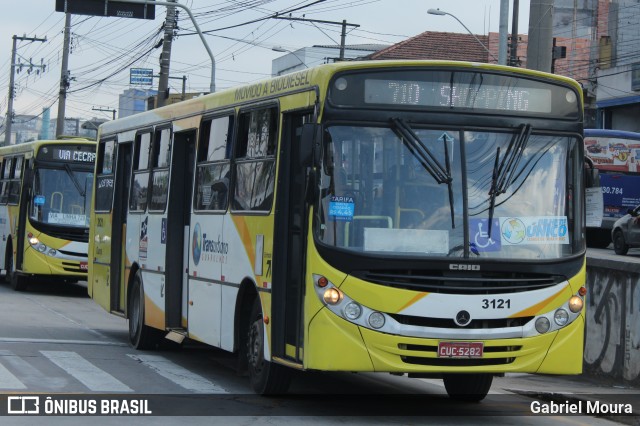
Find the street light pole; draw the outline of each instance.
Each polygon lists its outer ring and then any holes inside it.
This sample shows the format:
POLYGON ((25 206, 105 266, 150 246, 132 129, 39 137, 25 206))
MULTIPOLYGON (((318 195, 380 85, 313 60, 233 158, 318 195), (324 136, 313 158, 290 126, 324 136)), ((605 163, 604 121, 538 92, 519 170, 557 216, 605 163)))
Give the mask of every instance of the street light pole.
POLYGON ((118 0, 126 3, 156 5, 168 7, 178 7, 184 10, 189 16, 195 29, 199 36, 211 60, 211 69, 210 90, 211 94, 215 92, 215 58, 205 38, 190 9, 187 7, 177 2, 158 1, 144 0, 118 0))
POLYGON ((484 49, 491 57, 493 59, 497 62, 499 62, 497 58, 493 55, 485 45, 478 39, 476 35, 471 32, 464 24, 463 22, 459 20, 456 16, 450 13, 443 11, 439 9, 428 9, 427 13, 433 15, 442 16, 447 15, 452 17, 462 25, 468 33, 474 37, 474 38, 484 49))

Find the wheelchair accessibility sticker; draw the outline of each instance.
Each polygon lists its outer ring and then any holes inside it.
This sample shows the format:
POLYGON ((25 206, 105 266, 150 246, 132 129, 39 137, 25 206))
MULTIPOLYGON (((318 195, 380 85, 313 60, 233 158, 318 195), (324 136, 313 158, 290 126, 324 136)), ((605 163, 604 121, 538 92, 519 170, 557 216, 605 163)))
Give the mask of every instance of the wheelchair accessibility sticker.
POLYGON ((475 253, 482 252, 499 251, 505 246, 554 244, 569 244, 568 224, 565 216, 538 216, 534 217, 508 217, 494 218, 489 232, 488 219, 469 219, 470 250, 475 253))
POLYGON ((472 252, 474 247, 478 252, 501 251, 501 240, 500 223, 498 218, 493 218, 491 228, 489 231, 489 223, 488 219, 478 219, 470 218, 469 220, 471 244, 472 252))

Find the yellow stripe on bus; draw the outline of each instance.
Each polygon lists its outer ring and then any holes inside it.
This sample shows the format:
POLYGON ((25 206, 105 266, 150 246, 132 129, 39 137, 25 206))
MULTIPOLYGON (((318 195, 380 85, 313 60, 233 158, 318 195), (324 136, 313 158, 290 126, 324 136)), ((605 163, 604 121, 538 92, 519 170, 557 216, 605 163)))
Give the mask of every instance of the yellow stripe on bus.
MULTIPOLYGON (((571 289, 570 288, 569 284, 555 294, 540 302, 524 310, 514 314, 509 317, 514 318, 530 316, 534 316, 543 311, 545 307, 552 303, 552 301, 561 296, 567 289, 571 289)), ((571 296, 567 295, 567 299, 571 296)))

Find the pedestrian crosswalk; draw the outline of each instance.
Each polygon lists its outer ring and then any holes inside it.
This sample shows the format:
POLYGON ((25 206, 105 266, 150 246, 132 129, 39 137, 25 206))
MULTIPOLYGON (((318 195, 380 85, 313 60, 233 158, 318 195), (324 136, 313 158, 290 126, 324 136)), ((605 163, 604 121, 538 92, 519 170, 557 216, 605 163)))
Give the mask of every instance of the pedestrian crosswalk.
POLYGON ((173 388, 188 393, 222 394, 227 392, 223 387, 175 363, 161 355, 135 354, 121 354, 121 358, 115 361, 116 366, 109 372, 99 365, 100 360, 88 359, 78 352, 57 350, 40 350, 28 355, 18 355, 9 350, 0 350, 0 392, 66 392, 71 389, 83 392, 124 393, 157 393, 159 389, 150 389, 144 384, 160 380, 168 380, 173 388), (161 377, 146 380, 140 379, 146 375, 155 375, 161 377))

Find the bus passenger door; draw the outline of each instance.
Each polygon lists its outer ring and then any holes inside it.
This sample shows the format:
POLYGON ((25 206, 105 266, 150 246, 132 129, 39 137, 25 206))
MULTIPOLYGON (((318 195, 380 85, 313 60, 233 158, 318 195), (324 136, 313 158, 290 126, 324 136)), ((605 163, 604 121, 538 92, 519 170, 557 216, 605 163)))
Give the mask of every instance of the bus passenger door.
POLYGON ((276 215, 274 234, 274 249, 273 269, 272 310, 272 354, 281 357, 302 363, 304 334, 303 325, 303 306, 306 244, 307 208, 305 201, 306 170, 297 163, 301 133, 303 123, 311 121, 312 113, 295 112, 284 115, 279 165, 279 176, 277 192, 276 209, 280 214, 276 215))
MULTIPOLYGON (((24 256, 26 235, 25 234, 28 211, 28 207, 30 204, 30 196, 32 184, 33 174, 31 169, 33 160, 26 160, 23 170, 21 189, 19 196, 19 211, 16 236, 16 259, 14 267, 16 271, 24 269, 22 264, 24 256)), ((15 170, 16 175, 20 173, 20 170, 15 170)))
POLYGON ((193 178, 194 174, 196 130, 189 130, 175 133, 172 148, 171 167, 167 213, 166 239, 165 306, 165 323, 167 330, 184 328, 183 315, 186 321, 187 309, 186 305, 188 284, 187 274, 189 247, 189 241, 193 178))
POLYGON ((111 311, 124 313, 126 309, 125 291, 126 285, 124 278, 123 280, 126 263, 123 257, 124 253, 128 206, 128 195, 130 190, 132 167, 132 160, 133 144, 130 142, 118 143, 116 165, 116 172, 120 177, 114 181, 117 183, 114 189, 114 196, 112 217, 111 254, 110 283, 110 291, 111 311))

